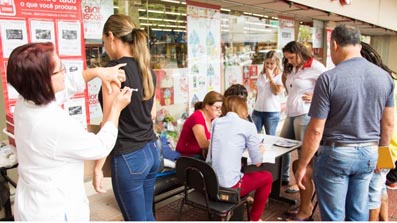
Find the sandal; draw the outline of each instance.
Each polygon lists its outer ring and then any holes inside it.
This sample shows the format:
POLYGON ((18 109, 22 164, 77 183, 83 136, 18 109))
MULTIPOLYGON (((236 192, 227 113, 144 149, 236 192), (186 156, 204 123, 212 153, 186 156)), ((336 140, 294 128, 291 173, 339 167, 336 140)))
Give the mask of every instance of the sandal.
POLYGON ((289 186, 288 186, 285 192, 288 193, 295 193, 299 192, 299 188, 294 188, 295 185, 291 185, 289 186))
POLYGON ((292 208, 287 211, 287 214, 290 215, 296 215, 299 211, 300 206, 299 206, 292 208))
POLYGON ((294 214, 292 215, 285 220, 288 221, 313 221, 313 220, 312 216, 310 216, 306 218, 298 218, 296 214, 294 214))

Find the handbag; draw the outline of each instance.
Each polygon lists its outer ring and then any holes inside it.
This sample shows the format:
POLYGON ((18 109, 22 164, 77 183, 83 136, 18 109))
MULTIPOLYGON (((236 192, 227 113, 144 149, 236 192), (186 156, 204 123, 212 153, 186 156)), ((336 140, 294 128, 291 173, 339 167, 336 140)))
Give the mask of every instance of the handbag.
POLYGON ((236 203, 240 202, 240 188, 231 188, 219 187, 218 194, 218 199, 221 201, 231 203, 236 203))
POLYGON ((378 149, 378 157, 377 168, 384 169, 393 169, 395 168, 395 164, 393 161, 391 153, 389 146, 379 146, 378 149))

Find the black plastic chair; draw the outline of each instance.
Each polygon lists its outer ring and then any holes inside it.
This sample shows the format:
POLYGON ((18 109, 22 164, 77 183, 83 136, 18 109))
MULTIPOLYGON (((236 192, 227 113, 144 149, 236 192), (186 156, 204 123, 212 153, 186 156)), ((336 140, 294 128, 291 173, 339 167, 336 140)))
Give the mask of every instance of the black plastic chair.
POLYGON ((176 172, 178 180, 184 185, 184 197, 181 203, 179 216, 181 216, 183 208, 185 204, 208 211, 209 220, 212 220, 212 216, 217 216, 221 218, 221 220, 229 220, 233 213, 233 210, 245 204, 247 212, 248 220, 250 220, 249 211, 249 205, 247 200, 247 196, 240 198, 239 192, 231 188, 224 188, 219 186, 216 174, 211 165, 201 160, 191 157, 181 156, 176 162, 176 172), (229 192, 232 194, 237 193, 237 199, 234 201, 223 201, 224 197, 220 195, 220 190, 229 192))

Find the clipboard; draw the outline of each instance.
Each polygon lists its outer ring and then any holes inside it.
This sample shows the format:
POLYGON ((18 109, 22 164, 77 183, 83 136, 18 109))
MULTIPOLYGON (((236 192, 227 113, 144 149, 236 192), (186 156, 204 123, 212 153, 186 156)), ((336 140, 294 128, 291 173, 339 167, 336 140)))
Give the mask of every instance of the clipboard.
POLYGON ((395 167, 395 162, 394 164, 391 154, 391 150, 390 152, 389 146, 379 146, 378 149, 378 157, 377 168, 386 169, 394 169, 395 167))

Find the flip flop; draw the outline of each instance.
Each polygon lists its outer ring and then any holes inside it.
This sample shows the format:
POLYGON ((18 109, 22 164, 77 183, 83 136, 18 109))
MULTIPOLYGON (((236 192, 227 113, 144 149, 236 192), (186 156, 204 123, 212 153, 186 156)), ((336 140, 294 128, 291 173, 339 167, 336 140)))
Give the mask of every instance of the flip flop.
POLYGON ((295 193, 299 192, 299 189, 296 189, 292 187, 288 187, 285 192, 288 193, 295 193))
POLYGON ((285 220, 288 221, 313 221, 313 218, 310 216, 306 218, 298 218, 295 213, 294 215, 292 215, 285 220))

